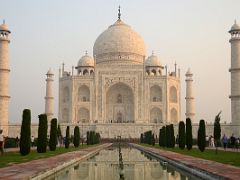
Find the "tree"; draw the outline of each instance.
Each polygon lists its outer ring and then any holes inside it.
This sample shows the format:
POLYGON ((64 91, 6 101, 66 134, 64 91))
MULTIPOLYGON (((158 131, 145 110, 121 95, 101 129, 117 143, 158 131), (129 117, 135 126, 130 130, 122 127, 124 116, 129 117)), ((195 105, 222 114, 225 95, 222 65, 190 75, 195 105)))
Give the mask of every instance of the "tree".
POLYGON ((163 133, 162 129, 162 127, 159 131, 159 146, 163 147, 162 146, 162 131, 163 133))
POLYGON ((205 126, 205 122, 204 120, 200 120, 198 132, 198 147, 201 152, 203 152, 205 150, 206 144, 206 133, 205 126))
POLYGON ((78 126, 75 126, 74 131, 74 138, 73 143, 75 147, 79 147, 80 143, 80 131, 78 126))
POLYGON ((140 143, 143 143, 143 134, 141 132, 140 139, 140 143))
POLYGON ((151 143, 154 147, 155 145, 155 139, 154 134, 152 134, 151 143))
POLYGON ((191 150, 192 148, 193 139, 192 136, 192 127, 191 120, 192 119, 188 118, 186 120, 186 145, 188 150, 191 150))
POLYGON ((51 125, 50 134, 49 147, 50 151, 54 151, 56 150, 57 140, 57 119, 55 118, 51 120, 51 125))
POLYGON ((65 148, 68 149, 69 148, 70 140, 70 134, 69 130, 70 132, 70 128, 71 127, 67 126, 66 131, 65 144, 65 148))
POLYGON ((166 126, 163 126, 162 129, 162 143, 163 147, 166 147, 167 145, 167 141, 166 130, 166 126))
POLYGON ((22 120, 20 141, 20 151, 21 155, 24 155, 22 156, 29 154, 31 149, 31 111, 28 109, 24 109, 23 111, 22 120))
POLYGON ((166 147, 170 147, 170 126, 168 125, 166 125, 166 136, 165 140, 166 144, 166 147))
POLYGON ((48 127, 47 120, 47 115, 45 114, 41 114, 37 117, 39 117, 39 121, 38 134, 37 151, 39 153, 44 153, 46 152, 47 144, 47 131, 48 127))
POLYGON ((169 139, 170 143, 170 147, 173 148, 174 148, 175 144, 175 139, 174 132, 174 128, 173 124, 170 124, 169 127, 170 135, 169 139))
POLYGON ((216 149, 216 153, 217 155, 217 151, 218 145, 220 141, 221 136, 221 132, 220 117, 221 111, 220 111, 215 118, 214 127, 214 137, 216 149))
POLYGON ((185 131, 185 125, 183 121, 180 121, 179 124, 178 135, 179 133, 179 147, 180 149, 184 149, 185 147, 186 136, 185 131))

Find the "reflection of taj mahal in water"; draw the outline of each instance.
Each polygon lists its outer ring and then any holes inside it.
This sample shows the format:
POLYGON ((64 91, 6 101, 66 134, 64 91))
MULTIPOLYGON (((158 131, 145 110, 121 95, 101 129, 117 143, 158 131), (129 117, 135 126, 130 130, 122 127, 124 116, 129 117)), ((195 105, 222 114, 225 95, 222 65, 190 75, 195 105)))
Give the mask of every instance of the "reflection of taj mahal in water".
POLYGON ((180 119, 181 114, 180 99, 180 77, 179 69, 177 73, 176 64, 174 72, 169 72, 166 66, 164 67, 157 56, 153 54, 146 58, 145 44, 142 38, 126 24, 120 18, 120 13, 117 21, 101 34, 99 36, 95 42, 93 49, 93 58, 86 53, 79 61, 75 68, 77 72, 75 75, 74 70, 70 73, 66 71, 64 65, 60 71, 59 88, 59 119, 61 123, 153 123, 177 123, 180 119))

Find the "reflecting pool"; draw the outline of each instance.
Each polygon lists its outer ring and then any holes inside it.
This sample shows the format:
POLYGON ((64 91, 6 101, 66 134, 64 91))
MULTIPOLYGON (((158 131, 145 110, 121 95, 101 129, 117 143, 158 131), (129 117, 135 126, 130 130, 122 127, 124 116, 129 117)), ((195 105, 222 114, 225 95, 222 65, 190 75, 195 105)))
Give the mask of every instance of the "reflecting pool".
POLYGON ((120 158, 119 147, 112 147, 102 150, 96 155, 90 158, 85 161, 73 165, 47 178, 47 180, 65 180, 70 179, 75 180, 79 179, 84 180, 155 180, 159 179, 166 180, 172 180, 197 179, 196 177, 192 177, 184 173, 177 170, 163 162, 161 162, 143 153, 136 149, 128 147, 124 147, 120 149, 121 154, 122 158, 120 158), (122 159, 123 166, 121 167, 120 159, 122 159))

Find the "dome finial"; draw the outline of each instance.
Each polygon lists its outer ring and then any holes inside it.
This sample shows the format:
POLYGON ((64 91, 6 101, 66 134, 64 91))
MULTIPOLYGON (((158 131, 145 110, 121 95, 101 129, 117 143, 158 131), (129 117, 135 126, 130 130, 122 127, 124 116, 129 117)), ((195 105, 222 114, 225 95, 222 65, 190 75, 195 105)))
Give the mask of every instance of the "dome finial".
POLYGON ((88 55, 88 51, 86 49, 85 54, 86 55, 88 55))
POLYGON ((121 9, 119 8, 121 8, 119 4, 118 11, 118 20, 121 20, 121 9))
POLYGON ((152 55, 154 55, 154 50, 152 50, 152 55))
POLYGON ((236 18, 234 21, 235 24, 237 24, 236 18))
POLYGON ((3 24, 5 24, 5 19, 3 19, 3 24))

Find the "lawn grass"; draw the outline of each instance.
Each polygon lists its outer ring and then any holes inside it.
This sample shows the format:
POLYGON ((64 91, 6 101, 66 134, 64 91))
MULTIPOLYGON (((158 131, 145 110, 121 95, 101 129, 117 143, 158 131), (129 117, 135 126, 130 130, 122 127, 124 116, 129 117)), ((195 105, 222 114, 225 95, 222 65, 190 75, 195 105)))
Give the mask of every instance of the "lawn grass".
POLYGON ((39 159, 46 158, 69 152, 80 150, 85 148, 95 146, 93 145, 89 145, 83 144, 85 145, 79 145, 81 146, 77 148, 73 147, 69 147, 67 150, 65 147, 57 147, 56 151, 49 151, 48 149, 46 153, 37 153, 37 151, 35 150, 31 150, 30 154, 26 155, 27 156, 23 156, 18 152, 5 152, 3 156, 0 155, 0 168, 8 166, 15 164, 26 162, 39 159))
POLYGON ((218 150, 218 152, 216 155, 216 151, 213 149, 205 149, 205 151, 203 152, 196 148, 190 149, 192 150, 183 149, 183 150, 178 147, 172 148, 163 148, 158 145, 153 146, 144 144, 141 144, 141 145, 149 147, 153 147, 158 148, 162 150, 175 152, 180 154, 187 155, 213 161, 225 164, 227 164, 240 167, 240 152, 232 152, 228 151, 218 150))

